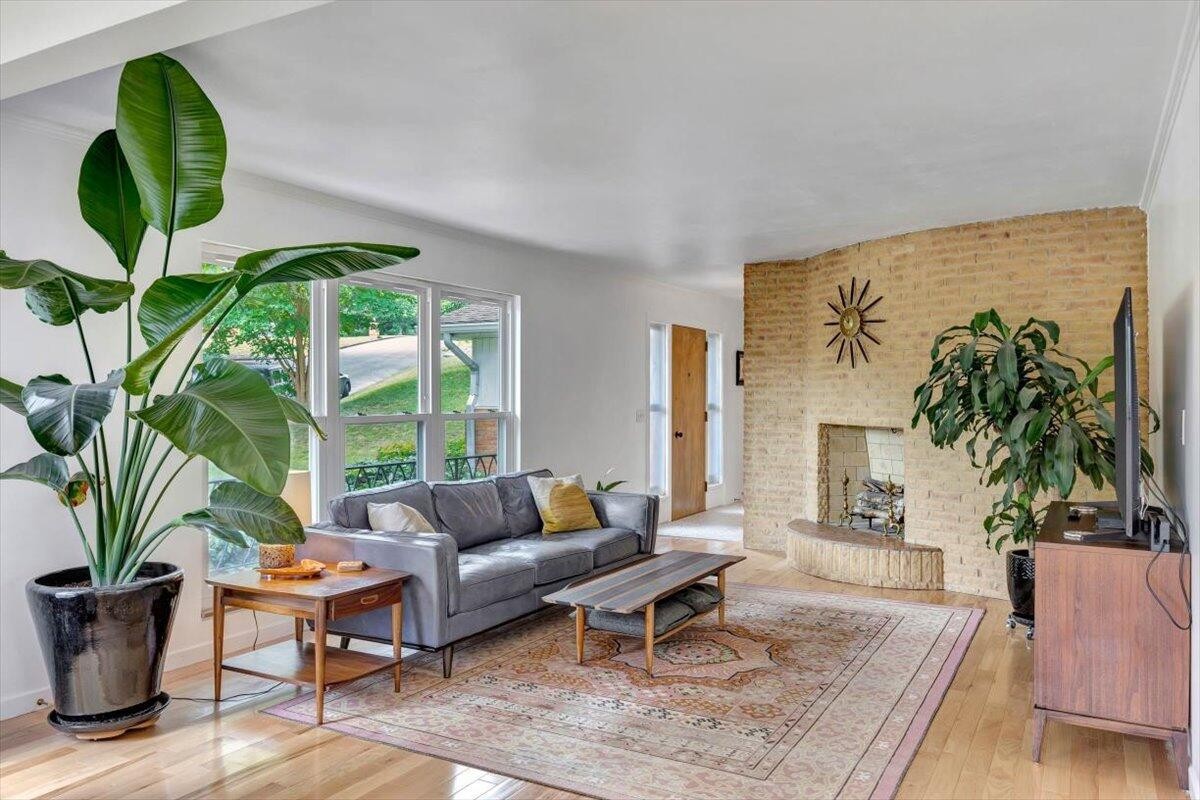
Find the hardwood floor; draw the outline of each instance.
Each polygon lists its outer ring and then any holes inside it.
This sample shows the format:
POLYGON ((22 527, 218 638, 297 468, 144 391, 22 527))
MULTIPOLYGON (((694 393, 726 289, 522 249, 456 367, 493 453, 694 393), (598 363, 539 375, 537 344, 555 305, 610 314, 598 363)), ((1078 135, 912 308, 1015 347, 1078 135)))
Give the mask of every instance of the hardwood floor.
MULTIPOLYGON (((107 798, 421 798, 555 800, 576 795, 256 713, 297 691, 285 685, 263 695, 214 705, 176 699, 155 727, 105 742, 86 743, 53 732, 40 712, 0 722, 0 797, 107 798)), ((1030 761, 1032 649, 1021 633, 1009 633, 1004 625, 1007 603, 962 594, 874 589, 839 584, 807 577, 789 568, 779 555, 743 550, 737 543, 687 539, 663 539, 659 549, 684 549, 743 554, 748 558, 729 570, 729 581, 792 587, 986 608, 987 612, 965 660, 899 790, 899 798, 1183 798, 1162 742, 1049 723, 1040 765, 1030 761)), ((198 664, 167 675, 166 690, 177 696, 212 696, 210 665, 198 664)), ((227 672, 224 682, 226 696, 266 688, 270 682, 227 672)))

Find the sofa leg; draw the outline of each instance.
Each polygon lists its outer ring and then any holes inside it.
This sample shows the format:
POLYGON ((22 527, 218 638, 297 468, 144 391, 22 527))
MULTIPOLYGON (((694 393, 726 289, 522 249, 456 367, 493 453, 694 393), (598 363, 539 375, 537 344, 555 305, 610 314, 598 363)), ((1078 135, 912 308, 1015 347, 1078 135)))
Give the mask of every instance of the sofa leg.
POLYGON ((341 636, 339 647, 344 650, 348 650, 350 646, 351 638, 348 636, 341 636))
POLYGON ((451 677, 453 663, 454 645, 452 644, 442 648, 443 677, 447 679, 451 677))

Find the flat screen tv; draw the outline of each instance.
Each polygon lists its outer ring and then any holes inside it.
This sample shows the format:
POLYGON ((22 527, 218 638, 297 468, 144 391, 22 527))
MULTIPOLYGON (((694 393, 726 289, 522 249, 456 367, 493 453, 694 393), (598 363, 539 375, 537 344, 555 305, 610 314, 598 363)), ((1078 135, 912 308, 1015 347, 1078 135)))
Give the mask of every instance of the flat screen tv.
POLYGON ((1127 287, 1113 324, 1113 340, 1115 393, 1114 412, 1115 434, 1115 485, 1119 511, 1126 536, 1132 537, 1140 533, 1141 500, 1140 495, 1140 470, 1139 401, 1136 368, 1131 289, 1127 287))

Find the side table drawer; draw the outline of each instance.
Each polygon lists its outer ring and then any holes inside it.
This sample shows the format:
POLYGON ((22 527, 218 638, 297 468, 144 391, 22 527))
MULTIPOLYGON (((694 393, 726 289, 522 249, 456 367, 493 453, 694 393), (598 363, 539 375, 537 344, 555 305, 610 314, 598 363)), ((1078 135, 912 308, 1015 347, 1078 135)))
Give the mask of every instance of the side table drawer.
POLYGON ((329 619, 333 620, 352 616, 382 607, 387 607, 399 601, 402 594, 402 583, 397 583, 392 585, 338 598, 331 603, 329 611, 329 619))

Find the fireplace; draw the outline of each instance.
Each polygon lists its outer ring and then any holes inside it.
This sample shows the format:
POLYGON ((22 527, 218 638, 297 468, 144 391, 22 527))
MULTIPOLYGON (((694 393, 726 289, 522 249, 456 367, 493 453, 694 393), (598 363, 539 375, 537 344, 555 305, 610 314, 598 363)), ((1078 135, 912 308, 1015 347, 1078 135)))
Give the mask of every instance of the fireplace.
POLYGON ((898 429, 837 424, 820 424, 818 433, 817 522, 846 525, 845 515, 850 514, 849 527, 884 532, 891 514, 903 532, 904 506, 904 453, 902 432, 898 429))

